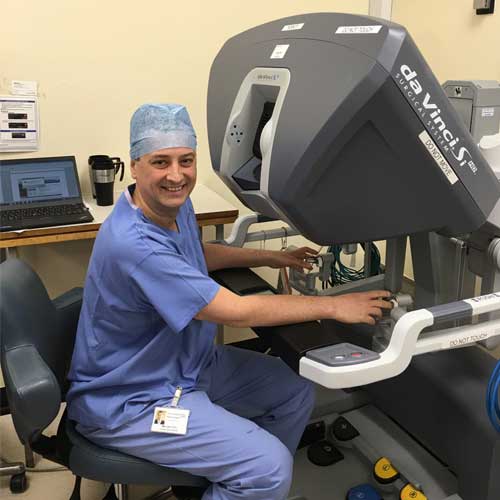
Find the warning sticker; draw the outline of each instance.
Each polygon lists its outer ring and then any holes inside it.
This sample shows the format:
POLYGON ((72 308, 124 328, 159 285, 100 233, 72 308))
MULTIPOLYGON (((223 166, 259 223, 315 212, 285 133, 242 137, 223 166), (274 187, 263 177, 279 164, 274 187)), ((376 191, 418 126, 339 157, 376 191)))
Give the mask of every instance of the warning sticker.
POLYGON ((491 107, 487 108, 482 108, 481 111, 481 116, 484 117, 490 117, 494 116, 495 110, 495 108, 491 107))
POLYGON ((270 57, 272 59, 280 59, 284 58, 287 51, 289 47, 289 45, 276 45, 270 57))
POLYGON ((337 28, 335 34, 378 34, 381 29, 383 25, 374 25, 372 26, 341 26, 337 28))
POLYGON ((303 29, 304 23, 296 23, 298 24, 294 24, 286 25, 284 26, 281 31, 291 31, 303 29))
POLYGON ((458 181, 458 178, 450 165, 444 157, 439 149, 428 133, 424 130, 419 134, 419 138, 444 174, 449 182, 453 185, 458 181))

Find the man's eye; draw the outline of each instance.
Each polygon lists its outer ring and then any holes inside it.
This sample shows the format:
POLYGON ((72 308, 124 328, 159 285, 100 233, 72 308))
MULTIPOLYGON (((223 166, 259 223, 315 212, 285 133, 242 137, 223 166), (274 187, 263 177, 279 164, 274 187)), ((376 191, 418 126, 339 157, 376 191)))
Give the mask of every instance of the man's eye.
POLYGON ((167 164, 165 160, 156 160, 151 163, 155 166, 155 167, 160 168, 164 167, 167 164))
POLYGON ((191 165, 193 162, 193 160, 191 159, 184 159, 182 162, 183 165, 191 165))

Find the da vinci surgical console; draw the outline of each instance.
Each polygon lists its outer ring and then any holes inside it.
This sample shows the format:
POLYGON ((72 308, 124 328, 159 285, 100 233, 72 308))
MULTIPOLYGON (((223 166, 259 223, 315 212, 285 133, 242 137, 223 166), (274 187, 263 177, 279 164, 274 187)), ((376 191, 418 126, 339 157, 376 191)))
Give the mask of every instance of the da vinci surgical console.
MULTIPOLYGON (((318 14, 307 17, 307 23, 275 22, 248 31, 228 41, 214 62, 211 73, 208 98, 209 139, 214 168, 242 202, 260 214, 287 221, 309 239, 321 245, 397 238, 434 231, 450 236, 477 234, 487 248, 499 233, 500 184, 482 156, 413 42, 402 28, 388 23, 366 26, 366 20, 350 16, 318 14), (357 185, 355 196, 345 186, 357 185)), ((471 343, 497 335, 500 324, 476 326, 417 339, 423 329, 447 321, 490 312, 500 307, 500 297, 493 295, 408 313, 397 321, 388 348, 381 354, 355 360, 347 366, 344 360, 326 355, 323 362, 305 357, 300 364, 300 373, 330 388, 357 386, 397 375, 408 365, 412 355, 471 343)))
MULTIPOLYGON (((287 360, 301 375, 329 388, 344 388, 372 384, 384 408, 439 454, 441 444, 433 445, 432 441, 447 440, 445 423, 428 430, 434 424, 423 417, 408 416, 408 402, 397 379, 388 380, 405 371, 415 355, 445 350, 440 359, 418 356, 431 364, 419 368, 417 361, 403 374, 405 387, 412 385, 420 405, 434 405, 432 411, 439 413, 441 395, 436 387, 421 389, 419 380, 436 371, 435 377, 449 378, 466 371, 488 355, 476 347, 457 351, 453 348, 475 345, 480 341, 493 349, 500 338, 500 320, 493 315, 500 310, 498 271, 500 264, 500 184, 406 30, 398 25, 369 17, 327 13, 298 16, 271 22, 247 31, 226 41, 211 67, 208 94, 208 131, 212 165, 218 175, 245 205, 262 216, 283 220, 311 241, 321 245, 387 240, 385 276, 366 280, 356 289, 384 287, 397 294, 401 291, 406 242, 410 238, 415 278, 415 293, 410 302, 410 311, 398 306, 376 344, 362 344, 363 333, 354 329, 341 344, 310 346, 297 354, 297 360, 287 360), (482 295, 449 302, 436 267, 435 237, 465 240, 470 250, 468 266, 482 279, 482 295), (383 398, 390 391, 401 393, 399 405, 383 398)), ((500 446, 484 428, 476 448, 464 452, 478 455, 483 467, 490 467, 478 482, 464 480, 460 498, 467 500, 497 500, 500 496, 500 446), (483 434, 492 440, 482 446, 483 434)), ((446 407, 461 412, 476 411, 461 400, 446 407)), ((450 417, 449 425, 462 425, 469 417, 450 417)), ((455 469, 470 467, 470 461, 459 462, 455 469)), ((453 456, 452 444, 441 453, 453 456)))

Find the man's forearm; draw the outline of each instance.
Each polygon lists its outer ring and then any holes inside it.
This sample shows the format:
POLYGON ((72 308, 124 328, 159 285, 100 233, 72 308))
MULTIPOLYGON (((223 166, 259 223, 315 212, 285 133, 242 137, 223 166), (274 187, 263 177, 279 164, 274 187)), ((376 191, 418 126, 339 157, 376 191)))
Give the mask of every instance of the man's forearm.
POLYGON ((235 316, 230 322, 232 327, 246 327, 280 325, 299 323, 321 319, 326 319, 335 316, 335 306, 333 301, 325 301, 323 297, 313 297, 286 295, 263 296, 253 296, 242 297, 239 310, 235 316))
POLYGON ((266 251, 246 248, 232 247, 218 244, 204 243, 203 245, 206 262, 209 271, 213 271, 218 269, 240 267, 257 267, 269 265, 269 259, 270 251, 266 251))
POLYGON ((335 313, 335 301, 331 298, 282 295, 255 295, 240 297, 221 287, 220 291, 212 302, 198 314, 197 318, 236 327, 269 326, 303 322, 318 319, 324 319, 334 317, 335 313))

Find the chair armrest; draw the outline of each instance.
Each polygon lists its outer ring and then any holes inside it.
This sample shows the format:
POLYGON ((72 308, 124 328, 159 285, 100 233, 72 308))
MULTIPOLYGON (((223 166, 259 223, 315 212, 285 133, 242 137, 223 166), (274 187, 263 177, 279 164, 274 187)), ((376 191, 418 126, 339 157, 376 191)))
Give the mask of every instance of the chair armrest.
POLYGON ((6 351, 2 358, 2 369, 12 417, 18 436, 23 443, 28 443, 37 438, 40 433, 52 422, 58 413, 61 401, 60 389, 56 378, 33 345, 24 345, 6 351))
POLYGON ((63 396, 65 395, 69 386, 66 376, 69 369, 71 360, 81 307, 83 298, 83 288, 76 287, 55 298, 52 302, 55 308, 59 331, 64 333, 60 338, 60 351, 65 354, 59 357, 59 364, 56 372, 63 396))

